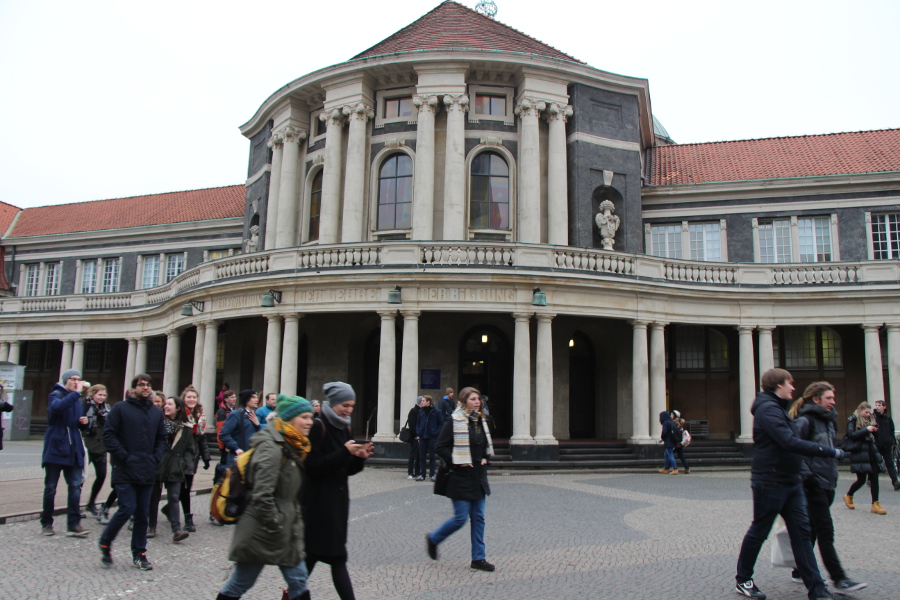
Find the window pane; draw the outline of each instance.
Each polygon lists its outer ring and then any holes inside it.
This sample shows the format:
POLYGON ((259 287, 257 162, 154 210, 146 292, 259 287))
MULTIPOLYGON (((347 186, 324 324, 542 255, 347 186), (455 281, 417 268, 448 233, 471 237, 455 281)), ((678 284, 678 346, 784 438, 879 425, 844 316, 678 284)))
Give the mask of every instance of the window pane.
POLYGON ((834 331, 827 327, 822 327, 821 332, 823 364, 823 368, 830 369, 843 369, 842 346, 840 336, 834 331))
POLYGON ((104 260, 104 268, 102 292, 105 293, 113 293, 118 291, 118 284, 119 262, 118 257, 104 260))
POLYGON ((728 349, 727 338, 721 333, 713 329, 709 329, 709 354, 710 370, 723 370, 727 371, 729 369, 728 358, 728 349))
POLYGON ((720 250, 719 223, 699 223, 699 224, 689 224, 689 237, 691 256, 691 260, 704 261, 716 261, 720 260, 720 250))
POLYGON ((400 154, 396 156, 397 170, 397 176, 411 176, 413 173, 413 163, 411 157, 405 154, 400 154))
POLYGON ((95 293, 96 289, 97 265, 97 260, 87 261, 82 264, 82 275, 81 294, 90 294, 95 293))
POLYGON ((496 229, 509 229, 509 205, 506 203, 491 203, 490 227, 496 229))
POLYGON ((490 174, 495 175, 508 177, 509 173, 509 169, 507 163, 498 155, 494 154, 490 154, 490 174))
POLYGON ((765 223, 759 222, 758 231, 760 247, 760 261, 764 263, 775 263, 774 238, 774 229, 771 222, 765 223))
POLYGON ((472 174, 478 174, 485 175, 490 174, 490 153, 479 153, 473 160, 471 170, 472 174))
POLYGON ((509 169, 507 163, 500 155, 490 152, 485 152, 480 154, 473 159, 470 189, 470 227, 486 227, 496 229, 509 229, 509 169))
POLYGON ((785 263, 792 262, 790 225, 790 221, 786 219, 784 220, 777 220, 773 221, 775 238, 776 258, 776 262, 781 263, 785 263))
POLYGON ((401 202, 396 205, 397 222, 395 227, 399 229, 404 228, 409 228, 411 225, 411 202, 401 202))
POLYGON ((396 157, 391 157, 386 160, 383 165, 380 174, 380 178, 386 178, 395 177, 397 174, 397 161, 396 157))
POLYGON ((475 100, 475 110, 476 114, 485 114, 484 106, 486 97, 481 95, 476 95, 475 100))
POLYGON ((166 263, 166 273, 165 282, 167 283, 179 275, 184 269, 184 254, 176 254, 174 255, 168 255, 166 263))
POLYGON ((495 97, 491 99, 491 114, 493 115, 506 116, 506 97, 495 97))
POLYGON ((310 215, 308 235, 308 241, 314 241, 318 240, 319 228, 319 218, 321 206, 321 195, 323 176, 323 170, 320 169, 314 177, 311 188, 310 205, 310 215))
POLYGON ((59 295, 60 273, 61 263, 47 263, 45 266, 46 271, 45 278, 45 295, 59 295))
POLYGON ((701 326, 692 326, 680 325, 675 327, 676 339, 676 369, 683 370, 696 370, 705 368, 704 354, 704 328, 701 326))
POLYGON ((411 177, 400 177, 395 180, 396 184, 396 194, 395 198, 397 203, 407 203, 412 202, 412 197, 413 189, 411 177))
POLYGON ((398 116, 403 117, 412 115, 412 100, 410 96, 406 98, 401 98, 397 100, 398 104, 398 116))
POLYGON ((812 326, 790 326, 784 328, 785 354, 785 369, 817 369, 816 348, 816 328, 812 326))
POLYGON ((488 224, 487 221, 487 213, 485 209, 490 204, 482 202, 471 202, 470 219, 470 227, 477 228, 486 228, 488 224))
POLYGON ((399 101, 395 99, 385 100, 385 105, 384 118, 393 118, 399 116, 399 101))
POLYGON ((143 256, 143 275, 142 288, 145 289, 154 287, 158 284, 159 278, 160 257, 156 255, 143 256))

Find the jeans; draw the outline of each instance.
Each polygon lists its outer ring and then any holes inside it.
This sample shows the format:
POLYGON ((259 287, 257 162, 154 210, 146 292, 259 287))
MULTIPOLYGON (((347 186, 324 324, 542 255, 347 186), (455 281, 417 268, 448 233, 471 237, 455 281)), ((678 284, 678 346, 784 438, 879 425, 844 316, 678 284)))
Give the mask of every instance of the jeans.
POLYGON ((147 544, 148 512, 153 485, 149 484, 145 485, 126 483, 116 483, 114 487, 119 505, 118 510, 114 513, 102 534, 100 540, 101 544, 111 546, 119 532, 132 515, 134 515, 134 524, 132 534, 131 547, 133 556, 145 553, 147 544))
POLYGON ((684 447, 677 447, 673 449, 674 454, 673 459, 674 464, 676 455, 681 461, 685 471, 689 471, 689 467, 688 463, 684 457, 684 447))
POLYGON ((80 503, 81 491, 84 479, 83 469, 79 467, 70 467, 48 463, 45 467, 45 474, 43 500, 43 509, 41 513, 40 520, 42 526, 52 526, 56 492, 60 474, 64 476, 68 489, 67 516, 67 525, 69 529, 79 526, 81 520, 80 503))
MULTIPOLYGON (((231 597, 240 597, 250 589, 255 583, 265 565, 257 563, 236 562, 229 579, 220 591, 220 594, 231 597)), ((306 590, 308 575, 305 564, 302 559, 295 567, 279 567, 283 577, 288 586, 288 598, 295 599, 306 590)))
POLYGON ((834 490, 824 490, 813 484, 806 484, 804 488, 806 493, 808 505, 808 512, 811 528, 811 540, 813 547, 818 541, 818 549, 823 562, 832 580, 836 582, 846 577, 834 546, 834 528, 830 508, 835 496, 834 490))
POLYGON ((807 514, 807 503, 805 494, 801 483, 751 482, 753 498, 753 520, 742 542, 737 564, 736 580, 741 583, 752 579, 755 564, 762 545, 768 537, 775 519, 779 514, 783 517, 788 531, 797 568, 808 591, 809 598, 814 600, 825 587, 816 562, 811 541, 810 523, 807 514))
POLYGON ((179 506, 179 502, 182 486, 182 482, 167 482, 163 484, 158 483, 153 485, 148 513, 149 527, 156 528, 158 523, 159 505, 161 500, 162 486, 165 486, 167 497, 167 504, 164 508, 164 513, 173 527, 173 532, 181 529, 179 506))
POLYGON ((454 516, 446 521, 428 536, 431 542, 438 545, 451 535, 464 526, 467 516, 471 522, 471 557, 473 561, 482 560, 486 557, 484 538, 485 524, 485 497, 473 501, 459 500, 453 500, 454 516))
POLYGON ((426 461, 430 461, 430 476, 435 477, 435 451, 437 439, 435 438, 424 439, 420 438, 418 441, 420 466, 419 474, 424 477, 426 473, 426 461))
POLYGON ((672 470, 677 468, 674 456, 674 448, 665 448, 664 453, 664 469, 672 470))

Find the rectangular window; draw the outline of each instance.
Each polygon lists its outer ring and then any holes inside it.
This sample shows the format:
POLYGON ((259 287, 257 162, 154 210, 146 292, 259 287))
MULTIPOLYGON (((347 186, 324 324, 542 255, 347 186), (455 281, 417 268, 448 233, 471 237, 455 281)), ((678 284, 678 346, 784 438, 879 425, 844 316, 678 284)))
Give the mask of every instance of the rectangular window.
POLYGON ((784 359, 786 369, 817 369, 817 353, 816 328, 811 326, 797 326, 795 327, 784 327, 785 354, 784 359))
POLYGON ((165 282, 167 283, 176 277, 184 271, 184 254, 173 254, 166 257, 166 273, 165 282))
POLYGON ((104 260, 103 278, 102 289, 102 293, 113 293, 118 292, 119 286, 119 258, 109 258, 104 260))
POLYGON ((476 94, 475 99, 475 110, 476 114, 483 115, 504 116, 507 114, 506 109, 506 96, 493 96, 476 94))
POLYGON ((682 259, 682 225, 680 224, 673 224, 653 225, 651 228, 651 255, 665 258, 682 259))
POLYGON ((403 97, 399 98, 385 99, 384 118, 408 117, 412 115, 412 97, 403 97))
POLYGON ((704 361, 705 350, 704 327, 700 326, 690 326, 684 325, 675 327, 676 338, 675 347, 676 352, 675 361, 677 370, 701 370, 705 368, 705 359, 704 361))
POLYGON ((212 250, 208 252, 208 260, 215 260, 223 258, 228 255, 226 250, 212 250))
POLYGON ((798 218, 798 231, 801 262, 817 262, 830 261, 832 257, 831 246, 831 225, 829 217, 817 217, 813 218, 798 218))
POLYGON ((787 263, 792 262, 791 245, 791 227, 789 219, 778 219, 759 223, 760 260, 764 263, 787 263))
POLYGON ((160 259, 159 255, 147 255, 143 257, 143 274, 142 278, 141 289, 146 289, 156 287, 159 281, 160 259))
POLYGON ((896 259, 900 258, 900 214, 884 214, 876 215, 872 214, 873 255, 875 260, 896 259))
POLYGON ((149 372, 162 372, 164 367, 167 339, 164 335, 148 339, 147 360, 147 368, 149 372))
POLYGON ((26 368, 30 371, 39 371, 42 369, 44 360, 44 353, 46 342, 42 341, 27 341, 26 360, 26 368))
POLYGON ((38 296, 40 278, 40 264, 32 264, 26 266, 25 273, 25 281, 24 296, 38 296))
POLYGON ((721 249, 720 228, 719 223, 691 223, 689 227, 691 260, 700 261, 721 261, 721 249))
POLYGON ((58 262, 54 263, 45 263, 45 295, 59 295, 60 281, 61 263, 58 262))
POLYGON ((217 341, 216 366, 217 371, 221 371, 224 370, 225 350, 225 335, 220 335, 217 341))
POLYGON ((84 370, 90 372, 100 371, 102 363, 104 340, 86 340, 84 348, 84 370))
POLYGON ((98 265, 97 260, 91 260, 82 262, 82 269, 81 294, 92 294, 96 292, 98 265))

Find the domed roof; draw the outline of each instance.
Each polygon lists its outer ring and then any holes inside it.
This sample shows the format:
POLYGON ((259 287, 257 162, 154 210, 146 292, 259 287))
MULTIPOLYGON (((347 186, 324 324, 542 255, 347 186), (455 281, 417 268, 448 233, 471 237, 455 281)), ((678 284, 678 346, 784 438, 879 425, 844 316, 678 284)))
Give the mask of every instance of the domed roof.
POLYGON ((665 144, 675 144, 674 140, 670 137, 667 131, 660 121, 654 116, 652 118, 653 123, 654 135, 659 139, 657 140, 665 144))

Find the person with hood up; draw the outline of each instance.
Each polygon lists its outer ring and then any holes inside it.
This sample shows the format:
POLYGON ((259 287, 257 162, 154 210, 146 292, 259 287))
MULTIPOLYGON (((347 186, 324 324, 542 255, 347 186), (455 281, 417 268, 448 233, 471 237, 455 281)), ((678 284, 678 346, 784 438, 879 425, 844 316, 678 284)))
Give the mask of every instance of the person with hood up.
POLYGON ((260 423, 256 413, 259 401, 257 393, 253 390, 242 390, 238 397, 238 404, 235 408, 227 417, 219 433, 219 438, 228 453, 228 457, 225 464, 227 468, 238 456, 250 448, 250 440, 253 435, 260 430, 260 423))
POLYGON ((659 421, 662 426, 661 439, 664 445, 664 467, 658 471, 663 474, 678 474, 677 466, 674 456, 674 450, 676 443, 673 437, 676 425, 672 420, 671 415, 668 411, 662 411, 659 415, 659 421))
POLYGON ((81 527, 80 497, 84 478, 85 450, 79 430, 88 424, 88 418, 83 416, 82 393, 86 386, 78 370, 70 369, 63 373, 59 383, 55 383, 48 399, 48 426, 44 434, 42 465, 45 471, 43 499, 43 508, 40 516, 41 534, 47 536, 54 536, 53 523, 54 502, 60 474, 64 476, 68 489, 67 536, 83 537, 90 532, 81 527))
POLYGON ((444 422, 443 413, 432 405, 432 397, 425 394, 420 404, 420 408, 417 419, 416 433, 418 437, 420 469, 417 481, 425 480, 426 466, 428 466, 430 478, 433 482, 435 476, 436 456, 435 451, 437 440, 444 422))
POLYGON ((810 524, 806 509, 806 499, 801 479, 802 455, 842 460, 845 455, 843 451, 823 444, 801 439, 797 424, 787 412, 794 389, 792 375, 784 369, 776 368, 765 371, 761 378, 761 389, 752 405, 754 452, 751 467, 751 486, 753 502, 753 520, 743 539, 737 563, 735 591, 741 595, 759 600, 765 600, 766 596, 754 583, 753 574, 756 560, 777 516, 781 515, 786 524, 798 570, 807 589, 809 600, 833 600, 834 596, 828 590, 821 576, 812 550, 810 524))

